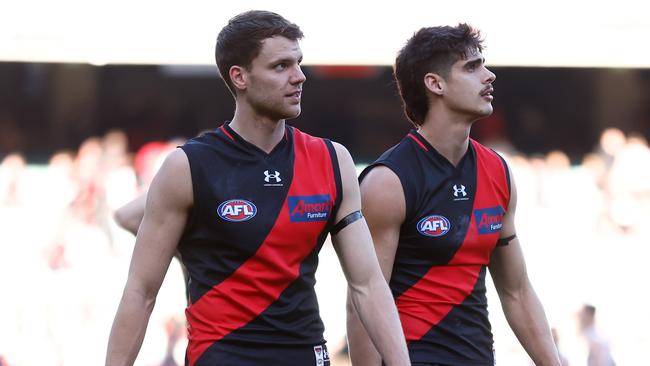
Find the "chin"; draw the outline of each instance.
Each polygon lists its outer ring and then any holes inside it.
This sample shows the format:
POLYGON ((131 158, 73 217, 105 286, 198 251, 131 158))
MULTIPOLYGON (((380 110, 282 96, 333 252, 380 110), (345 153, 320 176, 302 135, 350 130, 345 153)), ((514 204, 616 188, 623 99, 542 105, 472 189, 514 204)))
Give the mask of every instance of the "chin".
POLYGON ((474 115, 473 122, 489 117, 492 113, 492 109, 488 109, 490 110, 485 110, 477 111, 474 115))
POLYGON ((479 111, 479 115, 482 117, 486 117, 491 115, 493 112, 493 108, 490 104, 490 106, 479 111))
POLYGON ((301 108, 299 107, 297 108, 292 110, 286 111, 284 119, 290 119, 297 118, 301 113, 301 108))

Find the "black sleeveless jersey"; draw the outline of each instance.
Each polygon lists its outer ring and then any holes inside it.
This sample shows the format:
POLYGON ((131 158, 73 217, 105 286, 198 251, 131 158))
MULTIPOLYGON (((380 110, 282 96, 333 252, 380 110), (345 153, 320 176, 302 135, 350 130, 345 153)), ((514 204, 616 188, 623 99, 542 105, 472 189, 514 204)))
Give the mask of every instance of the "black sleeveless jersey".
POLYGON ((284 139, 268 154, 246 141, 225 124, 215 131, 190 140, 181 147, 188 157, 191 171, 194 203, 179 245, 182 260, 189 273, 189 304, 186 310, 189 343, 186 356, 188 365, 213 365, 221 343, 234 342, 253 345, 314 345, 324 343, 323 329, 314 288, 318 253, 328 233, 341 199, 341 179, 335 149, 330 141, 310 136, 292 127, 286 126, 284 139))
POLYGON ((411 361, 445 365, 494 365, 493 340, 488 315, 485 283, 486 267, 500 235, 502 220, 510 198, 510 181, 505 161, 493 151, 470 139, 469 149, 456 168, 437 151, 414 129, 397 145, 385 152, 381 157, 362 172, 360 180, 376 165, 385 165, 398 176, 404 191, 407 217, 401 227, 390 284, 398 309, 408 345, 411 361))

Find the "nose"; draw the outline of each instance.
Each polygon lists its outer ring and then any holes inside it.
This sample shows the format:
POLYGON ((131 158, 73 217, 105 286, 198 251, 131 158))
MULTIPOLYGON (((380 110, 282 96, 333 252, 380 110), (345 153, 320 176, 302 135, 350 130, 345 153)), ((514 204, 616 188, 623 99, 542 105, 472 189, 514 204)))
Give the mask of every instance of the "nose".
POLYGON ((297 65, 295 70, 293 74, 292 75, 291 83, 294 84, 300 84, 305 82, 306 81, 306 77, 301 68, 300 65, 297 65))
POLYGON ((496 75, 490 70, 486 68, 487 74, 487 78, 485 79, 485 83, 492 83, 495 81, 496 77, 496 75))

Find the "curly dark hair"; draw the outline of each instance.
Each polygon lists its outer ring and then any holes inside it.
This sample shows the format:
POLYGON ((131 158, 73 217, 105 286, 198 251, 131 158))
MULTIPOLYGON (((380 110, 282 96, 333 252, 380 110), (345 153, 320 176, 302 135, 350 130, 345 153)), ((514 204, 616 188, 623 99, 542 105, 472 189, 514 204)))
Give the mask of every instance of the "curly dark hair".
POLYGON ((428 27, 418 30, 406 43, 397 56, 394 68, 394 75, 406 115, 415 126, 420 126, 423 122, 428 111, 428 101, 423 80, 425 75, 430 72, 436 73, 447 78, 453 64, 461 59, 466 59, 469 53, 475 50, 482 51, 483 47, 480 32, 467 24, 463 23, 455 27, 448 26, 428 27))

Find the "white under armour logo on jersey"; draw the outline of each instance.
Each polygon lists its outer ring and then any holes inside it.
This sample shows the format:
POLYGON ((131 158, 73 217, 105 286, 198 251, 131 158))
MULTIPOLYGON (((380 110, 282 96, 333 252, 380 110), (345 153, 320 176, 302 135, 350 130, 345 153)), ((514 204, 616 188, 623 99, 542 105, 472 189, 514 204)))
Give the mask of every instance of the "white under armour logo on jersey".
POLYGON ((457 185, 454 185, 453 187, 454 191, 454 195, 455 197, 459 197, 459 194, 462 194, 463 197, 467 196, 467 194, 465 190, 465 186, 461 184, 459 188, 457 185))
POLYGON ((466 192, 466 188, 463 184, 459 185, 454 184, 453 187, 454 192, 453 192, 454 200, 455 201, 465 201, 469 199, 467 196, 468 195, 466 192))
POLYGON ((275 183, 277 183, 281 182, 280 174, 278 171, 274 171, 274 173, 272 174, 267 170, 264 171, 265 179, 264 177, 265 182, 269 182, 273 179, 275 183))

